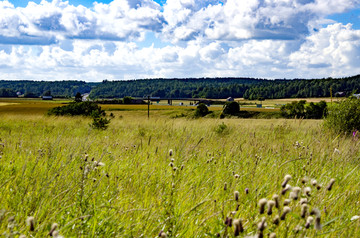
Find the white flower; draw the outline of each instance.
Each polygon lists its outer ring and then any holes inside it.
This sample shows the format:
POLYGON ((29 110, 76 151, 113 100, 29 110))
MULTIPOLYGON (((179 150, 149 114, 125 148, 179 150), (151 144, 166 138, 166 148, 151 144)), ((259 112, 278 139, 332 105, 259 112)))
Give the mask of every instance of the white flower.
POLYGON ((351 221, 358 220, 360 217, 360 216, 356 215, 354 216, 350 219, 351 221))

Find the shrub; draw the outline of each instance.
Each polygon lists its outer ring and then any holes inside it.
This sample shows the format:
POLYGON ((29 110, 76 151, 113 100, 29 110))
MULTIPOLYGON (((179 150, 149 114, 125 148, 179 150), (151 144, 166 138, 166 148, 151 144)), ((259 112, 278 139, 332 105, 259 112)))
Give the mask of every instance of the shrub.
POLYGON ((56 107, 49 110, 47 114, 49 115, 62 116, 66 115, 71 116, 75 116, 79 115, 86 116, 91 116, 93 112, 96 112, 101 115, 104 116, 106 115, 104 110, 102 110, 100 106, 99 107, 96 103, 90 102, 73 102, 65 106, 56 107))
POLYGON ((294 101, 285 105, 284 104, 281 108, 281 112, 282 116, 287 118, 291 118, 298 117, 296 118, 316 119, 321 119, 327 116, 327 105, 325 101, 321 101, 318 103, 314 103, 312 102, 308 105, 306 105, 306 100, 301 100, 299 101, 294 101))
POLYGON ((195 117, 202 117, 206 116, 209 112, 208 108, 204 103, 200 103, 197 107, 195 111, 195 117))
POLYGON ((239 113, 240 111, 240 105, 236 102, 232 101, 234 102, 229 102, 225 104, 223 110, 222 114, 235 115, 239 113))
POLYGON ((328 115, 325 122, 325 125, 332 130, 338 133, 344 132, 349 133, 360 129, 360 100, 353 98, 349 98, 331 106, 328 111, 328 115))

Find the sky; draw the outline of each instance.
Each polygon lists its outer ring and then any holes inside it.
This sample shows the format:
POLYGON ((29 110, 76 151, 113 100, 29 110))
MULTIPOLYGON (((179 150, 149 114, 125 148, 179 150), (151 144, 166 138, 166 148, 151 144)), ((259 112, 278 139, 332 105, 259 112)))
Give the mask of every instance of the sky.
POLYGON ((360 0, 158 0, 100 0, 96 1, 74 0, 65 1, 61 0, 0 0, 0 80, 80 80, 90 82, 98 82, 104 80, 124 80, 146 78, 227 77, 246 77, 276 79, 343 77, 360 74, 360 0))

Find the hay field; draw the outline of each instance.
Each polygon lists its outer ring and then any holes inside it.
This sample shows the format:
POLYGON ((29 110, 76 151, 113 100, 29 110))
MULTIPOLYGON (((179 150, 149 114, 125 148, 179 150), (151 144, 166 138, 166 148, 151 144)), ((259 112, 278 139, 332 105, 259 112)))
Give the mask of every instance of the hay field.
POLYGON ((169 116, 170 112, 154 111, 149 120, 143 110, 125 111, 111 111, 116 115, 107 130, 100 131, 89 128, 90 119, 80 117, 48 117, 41 114, 39 105, 33 113, 0 113, 0 234, 5 237, 17 237, 21 234, 27 237, 47 237, 54 223, 58 223, 54 235, 66 237, 156 237, 160 234, 164 237, 234 237, 240 221, 243 229, 239 237, 262 235, 266 237, 273 233, 278 237, 358 237, 360 233, 360 212, 359 199, 360 195, 359 142, 358 138, 334 135, 323 129, 321 120, 245 119, 174 119, 169 116), (279 196, 279 208, 273 207, 270 214, 266 205, 261 215, 262 199, 272 200, 275 193, 279 196), (282 193, 284 189, 281 185, 286 174, 292 175, 289 183, 293 189, 282 193), (302 209, 305 197, 307 209, 302 219, 302 209), (307 227, 308 216, 314 217, 312 223, 307 227), (330 189, 326 189, 332 179, 336 180, 330 189), (285 218, 274 225, 277 216, 285 218), (298 192, 298 186, 300 190, 295 201, 294 193, 298 192))

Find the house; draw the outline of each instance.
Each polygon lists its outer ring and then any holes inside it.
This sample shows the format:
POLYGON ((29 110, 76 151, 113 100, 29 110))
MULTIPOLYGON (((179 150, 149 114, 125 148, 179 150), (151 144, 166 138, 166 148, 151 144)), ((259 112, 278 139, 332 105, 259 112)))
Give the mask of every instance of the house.
POLYGON ((42 100, 53 100, 53 96, 42 96, 42 100))
POLYGON ((230 97, 229 97, 225 100, 228 102, 233 102, 234 100, 234 98, 230 97))

